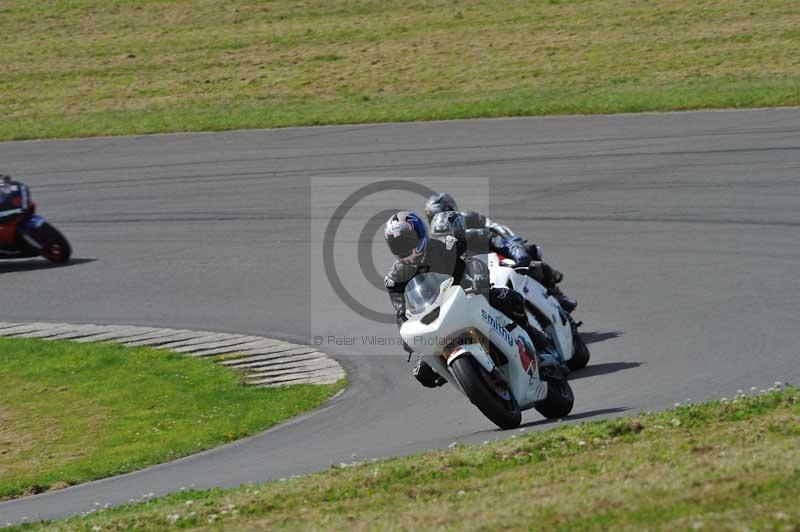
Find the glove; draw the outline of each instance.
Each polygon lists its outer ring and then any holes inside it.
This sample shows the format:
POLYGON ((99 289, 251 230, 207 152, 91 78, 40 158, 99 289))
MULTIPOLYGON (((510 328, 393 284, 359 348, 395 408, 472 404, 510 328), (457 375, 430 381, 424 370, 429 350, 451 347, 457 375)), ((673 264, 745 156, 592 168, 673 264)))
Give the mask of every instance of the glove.
POLYGON ((538 261, 542 261, 543 254, 541 246, 537 244, 525 244, 527 250, 529 255, 531 256, 532 260, 538 261))

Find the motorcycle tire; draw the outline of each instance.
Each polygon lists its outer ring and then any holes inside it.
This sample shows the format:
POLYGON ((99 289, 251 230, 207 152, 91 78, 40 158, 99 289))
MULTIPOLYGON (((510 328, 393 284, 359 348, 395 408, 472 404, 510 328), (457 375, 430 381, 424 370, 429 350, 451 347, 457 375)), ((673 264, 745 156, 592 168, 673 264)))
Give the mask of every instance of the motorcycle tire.
POLYGON ((548 393, 546 398, 534 406, 539 413, 546 418, 551 419, 557 419, 565 417, 571 412, 574 402, 574 395, 570 385, 565 379, 561 381, 552 381, 548 382, 548 393))
POLYGON ((485 373, 482 367, 470 356, 463 356, 453 361, 451 368, 455 377, 470 400, 486 417, 502 429, 506 430, 518 427, 521 422, 521 411, 513 395, 509 392, 510 400, 505 400, 497 394, 486 380, 485 373))
POLYGON ((588 363, 590 359, 590 352, 586 344, 577 331, 573 331, 573 335, 574 355, 566 363, 569 369, 573 371, 584 368, 588 363))
POLYGON ((71 248, 69 243, 59 230, 45 221, 36 231, 35 237, 37 241, 42 247, 40 251, 41 256, 54 263, 66 263, 69 259, 71 255, 71 248))

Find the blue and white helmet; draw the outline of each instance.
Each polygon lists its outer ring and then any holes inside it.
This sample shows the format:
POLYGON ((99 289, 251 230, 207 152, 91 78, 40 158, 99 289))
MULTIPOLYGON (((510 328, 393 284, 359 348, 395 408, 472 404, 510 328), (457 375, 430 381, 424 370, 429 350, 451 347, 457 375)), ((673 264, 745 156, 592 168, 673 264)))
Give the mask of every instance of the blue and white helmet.
POLYGON ((385 226, 384 236, 392 253, 402 264, 419 264, 424 256, 428 241, 427 229, 422 219, 415 213, 408 211, 399 211, 388 220, 385 226))

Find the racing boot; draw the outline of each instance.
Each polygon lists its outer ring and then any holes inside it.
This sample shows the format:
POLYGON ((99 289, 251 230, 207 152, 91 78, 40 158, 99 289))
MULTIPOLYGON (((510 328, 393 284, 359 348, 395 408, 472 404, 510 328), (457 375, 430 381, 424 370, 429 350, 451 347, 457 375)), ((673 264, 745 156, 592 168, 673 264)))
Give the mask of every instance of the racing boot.
POLYGON ((541 347, 536 346, 536 357, 539 363, 539 376, 545 380, 560 380, 565 379, 569 370, 564 362, 561 358, 561 354, 556 347, 552 337, 548 334, 544 332, 539 331, 539 338, 536 342, 543 346, 541 347))
POLYGON ((415 366, 412 372, 413 376, 424 386, 430 388, 434 388, 442 386, 448 381, 434 371, 430 365, 421 358, 417 358, 415 366))
POLYGON ((570 315, 577 307, 577 300, 564 294, 557 285, 563 280, 563 274, 546 263, 542 262, 542 268, 543 284, 548 290, 549 294, 553 295, 563 309, 570 315))

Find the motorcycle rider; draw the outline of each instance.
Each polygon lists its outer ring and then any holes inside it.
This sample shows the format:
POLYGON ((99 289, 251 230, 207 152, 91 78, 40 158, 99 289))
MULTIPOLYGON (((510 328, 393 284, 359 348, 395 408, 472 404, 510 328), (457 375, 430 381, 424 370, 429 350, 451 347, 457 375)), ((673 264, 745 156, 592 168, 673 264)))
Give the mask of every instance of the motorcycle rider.
POLYGON ((0 224, 4 220, 24 212, 29 208, 30 203, 28 186, 14 180, 8 175, 0 175, 0 224))
POLYGON ((516 235, 507 226, 496 223, 487 217, 475 211, 459 211, 456 201, 451 194, 444 192, 430 196, 425 204, 425 213, 433 232, 451 232, 459 236, 466 230, 485 228, 490 234, 489 244, 490 250, 514 260, 517 266, 528 267, 528 275, 547 288, 552 295, 558 300, 563 309, 570 313, 576 309, 577 301, 563 293, 557 285, 563 280, 563 274, 542 260, 541 251, 538 245, 526 243, 527 241, 516 235))
MULTIPOLYGON (((406 284, 416 275, 429 272, 441 273, 453 276, 455 283, 460 284, 465 281, 470 281, 476 286, 486 287, 489 304, 512 319, 527 332, 538 352, 548 349, 553 341, 548 334, 538 330, 529 323, 525 310, 522 295, 508 288, 489 288, 489 273, 484 263, 471 257, 476 254, 488 252, 489 230, 476 228, 464 230, 462 237, 451 234, 440 234, 431 239, 422 219, 415 213, 408 211, 400 211, 390 217, 385 226, 384 237, 395 259, 385 278, 385 285, 396 312, 398 328, 406 321, 404 292, 406 284)), ((436 387, 442 385, 447 381, 436 372, 418 356, 412 374, 425 387, 436 387)), ((413 349, 404 343, 404 348, 411 357, 413 349)))

